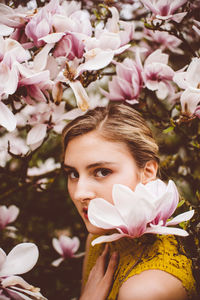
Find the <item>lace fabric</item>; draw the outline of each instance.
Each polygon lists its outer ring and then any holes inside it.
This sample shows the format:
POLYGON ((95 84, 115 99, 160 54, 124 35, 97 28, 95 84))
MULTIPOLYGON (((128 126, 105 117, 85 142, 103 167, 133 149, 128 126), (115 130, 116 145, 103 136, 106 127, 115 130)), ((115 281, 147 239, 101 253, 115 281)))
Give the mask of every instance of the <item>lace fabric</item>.
MULTIPOLYGON (((109 243, 109 250, 111 255, 113 251, 118 251, 120 257, 118 267, 115 273, 113 286, 107 300, 116 300, 120 286, 129 278, 146 270, 153 269, 161 270, 169 273, 180 279, 188 294, 189 298, 193 297, 195 294, 195 281, 192 274, 192 262, 186 255, 182 246, 179 244, 174 236, 161 236, 143 235, 141 238, 135 239, 123 238, 115 242, 109 243)), ((94 265, 98 257, 102 252, 104 248, 105 244, 100 244, 93 246, 95 247, 90 246, 87 264, 85 277, 83 282, 86 283, 90 271, 94 265)))

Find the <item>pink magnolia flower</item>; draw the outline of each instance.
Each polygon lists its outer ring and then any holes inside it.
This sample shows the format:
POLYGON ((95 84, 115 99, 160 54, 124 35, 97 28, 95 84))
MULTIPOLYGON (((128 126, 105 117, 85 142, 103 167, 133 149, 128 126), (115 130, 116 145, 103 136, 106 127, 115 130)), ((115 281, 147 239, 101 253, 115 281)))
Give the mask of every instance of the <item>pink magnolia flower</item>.
POLYGON ((33 108, 30 113, 30 117, 27 121, 32 127, 28 133, 27 138, 27 144, 30 145, 31 149, 35 149, 41 145, 46 135, 48 130, 51 129, 58 133, 61 133, 65 125, 66 124, 65 119, 67 119, 67 114, 65 111, 65 103, 64 101, 57 105, 53 103, 39 103, 33 106, 33 108))
POLYGON ((37 261, 39 253, 36 245, 32 243, 21 243, 14 247, 7 256, 3 249, 0 249, 0 291, 2 298, 4 295, 4 291, 6 296, 10 297, 7 299, 14 299, 18 300, 27 299, 35 299, 47 300, 39 293, 39 289, 34 287, 28 283, 19 276, 16 276, 16 274, 22 274, 27 272, 33 268, 37 261))
POLYGON ((3 24, 11 28, 18 28, 23 27, 27 20, 26 14, 23 12, 22 8, 12 9, 11 7, 4 4, 0 3, 0 14, 1 24, 3 24))
POLYGON ((112 193, 113 201, 113 205, 101 198, 97 198, 90 201, 88 209, 88 218, 92 224, 98 227, 106 229, 115 229, 119 232, 113 234, 99 237, 92 242, 92 246, 98 243, 113 241, 125 237, 135 238, 147 233, 164 234, 174 234, 183 236, 187 236, 188 234, 185 230, 178 228, 169 228, 168 225, 175 225, 181 222, 189 220, 193 215, 195 211, 189 211, 180 215, 169 221, 168 220, 176 209, 178 202, 178 193, 175 184, 170 180, 167 186, 162 180, 158 179, 144 185, 140 183, 136 186, 135 192, 126 186, 119 184, 114 184, 112 193))
POLYGON ((109 82, 109 94, 107 94, 107 97, 111 100, 121 100, 130 101, 136 103, 142 86, 142 80, 141 71, 139 67, 132 59, 128 58, 127 58, 121 63, 116 63, 116 71, 117 75, 112 77, 112 81, 109 82))
POLYGON ((200 98, 200 78, 199 80, 200 72, 200 59, 198 58, 193 58, 186 71, 183 72, 179 71, 174 75, 173 80, 181 89, 185 89, 181 96, 180 100, 183 113, 189 116, 192 116, 195 112, 199 104, 200 98))
POLYGON ((17 65, 18 64, 30 58, 29 52, 24 49, 18 42, 14 40, 9 38, 5 39, 0 36, 0 125, 4 127, 9 131, 13 131, 16 127, 16 119, 11 111, 1 100, 15 93, 17 89, 19 78, 18 72, 17 65))
MULTIPOLYGON (((144 34, 145 32, 145 38, 146 38, 155 44, 155 46, 160 48, 162 51, 166 49, 169 49, 172 53, 183 54, 183 50, 179 48, 180 44, 182 43, 181 40, 176 37, 172 35, 167 32, 162 32, 157 30, 153 31, 151 30, 145 29, 144 34)), ((150 49, 150 46, 149 47, 150 49)))
POLYGON ((47 173, 48 172, 50 172, 58 168, 60 168, 60 163, 55 163, 55 162, 54 158, 48 158, 44 163, 40 162, 38 163, 38 167, 36 167, 28 168, 28 170, 27 175, 30 176, 35 176, 47 173))
POLYGON ((49 92, 51 88, 53 83, 50 79, 50 74, 49 70, 42 71, 38 71, 30 67, 21 64, 17 64, 17 66, 20 76, 18 87, 19 88, 23 87, 22 98, 29 104, 35 104, 35 100, 37 102, 41 101, 42 102, 46 102, 46 101, 49 97, 49 92))
POLYGON ((163 99, 167 96, 172 89, 172 87, 170 81, 172 81, 174 74, 174 72, 171 67, 168 66, 168 59, 169 55, 162 53, 160 49, 158 49, 149 55, 145 60, 143 69, 142 74, 145 85, 147 88, 153 91, 157 91, 157 94, 158 98, 163 99))
POLYGON ((5 205, 1 205, 3 206, 0 206, 0 229, 2 229, 6 227, 7 225, 15 221, 19 213, 19 208, 14 205, 7 207, 5 205))
POLYGON ((133 38, 135 29, 134 24, 133 22, 125 22, 120 20, 120 18, 118 10, 114 7, 110 7, 109 9, 112 15, 112 17, 108 19, 105 25, 102 23, 95 27, 95 35, 96 41, 101 40, 102 40, 107 37, 106 42, 103 44, 102 42, 102 47, 100 48, 104 47, 111 48, 107 46, 112 43, 111 49, 115 49, 113 47, 119 48, 119 46, 121 46, 125 45, 130 42, 133 38), (109 39, 110 36, 110 41, 109 39))
POLYGON ((80 241, 79 241, 78 237, 75 237, 71 238, 67 236, 63 235, 60 235, 59 239, 55 238, 53 238, 52 243, 54 248, 61 256, 62 257, 52 262, 52 265, 56 267, 59 266, 62 261, 66 258, 68 258, 79 257, 84 255, 84 253, 75 254, 77 251, 80 245, 80 241))
POLYGON ((178 13, 175 14, 175 12, 188 0, 145 0, 141 0, 141 1, 146 8, 150 10, 155 14, 157 18, 165 20, 170 19, 171 19, 177 22, 180 22, 187 13, 188 12, 178 13))
POLYGON ((59 1, 57 0, 51 0, 50 2, 36 13, 28 23, 25 28, 25 32, 28 38, 30 38, 33 42, 36 47, 40 47, 45 44, 43 40, 40 39, 53 31, 53 21, 52 19, 54 14, 60 12, 60 8, 59 1))

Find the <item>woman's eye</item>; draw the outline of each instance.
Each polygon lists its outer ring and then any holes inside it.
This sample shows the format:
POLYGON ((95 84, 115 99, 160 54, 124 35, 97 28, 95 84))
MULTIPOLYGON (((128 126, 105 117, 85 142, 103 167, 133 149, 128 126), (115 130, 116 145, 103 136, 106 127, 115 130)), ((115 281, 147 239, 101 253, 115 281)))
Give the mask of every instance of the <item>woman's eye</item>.
POLYGON ((78 172, 74 171, 68 171, 67 173, 67 177, 71 179, 77 179, 79 176, 78 172))
POLYGON ((98 177, 104 177, 113 172, 109 169, 103 168, 100 169, 97 169, 95 172, 95 176, 98 177))

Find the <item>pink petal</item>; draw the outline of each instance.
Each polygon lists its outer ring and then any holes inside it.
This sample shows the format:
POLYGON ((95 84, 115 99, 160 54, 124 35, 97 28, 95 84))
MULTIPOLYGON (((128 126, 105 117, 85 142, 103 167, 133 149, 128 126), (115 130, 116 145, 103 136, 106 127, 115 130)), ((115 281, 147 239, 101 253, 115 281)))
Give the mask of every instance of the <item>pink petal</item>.
POLYGON ((38 124, 34 126, 29 132, 27 136, 27 143, 28 145, 35 144, 41 141, 45 138, 47 129, 47 124, 38 124))
POLYGON ((8 207, 8 215, 9 213, 8 219, 8 223, 10 223, 14 221, 15 221, 15 220, 17 217, 19 213, 19 208, 17 206, 13 205, 12 205, 8 207))
POLYGON ((20 82, 19 82, 21 86, 24 85, 32 85, 37 84, 41 82, 45 82, 45 81, 49 80, 50 74, 49 75, 49 70, 44 70, 46 71, 37 72, 39 73, 34 73, 30 75, 25 78, 21 79, 20 82))
POLYGON ((32 287, 32 285, 31 285, 22 278, 23 277, 17 276, 10 276, 6 278, 1 281, 1 283, 4 288, 15 285, 19 285, 21 287, 25 289, 31 289, 32 287))
POLYGON ((38 290, 37 292, 38 288, 35 288, 36 290, 35 292, 34 290, 34 286, 33 288, 33 291, 31 290, 22 289, 22 288, 15 286, 13 286, 7 289, 10 291, 11 291, 16 294, 20 296, 22 299, 27 300, 35 299, 44 300, 49 300, 43 296, 38 290), (29 296, 26 296, 27 295, 29 296))
POLYGON ((147 224, 151 221, 155 214, 155 208, 154 204, 152 200, 153 196, 146 190, 142 184, 138 184, 134 192, 126 186, 119 184, 114 184, 112 193, 115 205, 118 211, 127 225, 128 231, 130 235, 135 236, 141 235, 147 224))
POLYGON ((98 48, 94 49, 93 49, 87 52, 86 52, 85 56, 86 58, 86 62, 80 65, 77 69, 77 77, 81 73, 86 70, 98 70, 103 68, 107 66, 112 60, 114 56, 114 51, 108 50, 102 50, 98 48))
POLYGON ((63 249, 61 247, 59 240, 55 238, 53 238, 52 243, 53 246, 56 251, 62 256, 63 254, 63 249))
POLYGON ((118 227, 124 227, 125 225, 124 221, 122 220, 120 215, 118 211, 116 210, 115 206, 111 204, 105 200, 101 198, 97 198, 90 201, 88 209, 88 217, 90 222, 95 226, 106 229, 112 229, 118 227))
POLYGON ((0 268, 1 270, 2 266, 4 263, 6 259, 6 253, 2 250, 4 249, 0 248, 0 268))
POLYGON ((180 223, 183 222, 190 220, 193 216, 194 214, 194 210, 189 210, 191 211, 188 211, 178 215, 178 216, 175 217, 171 220, 167 222, 166 221, 166 226, 171 226, 172 224, 172 226, 180 223))
POLYGON ((86 91, 82 85, 80 81, 77 80, 72 82, 73 81, 68 82, 68 83, 72 89, 74 94, 75 95, 78 107, 83 111, 87 110, 89 107, 89 98, 86 91))
POLYGON ((119 239, 125 237, 131 237, 126 234, 116 233, 115 233, 111 235, 101 236, 93 240, 91 244, 93 246, 97 244, 108 242, 111 242, 119 239))
POLYGON ((72 248, 73 253, 77 252, 78 249, 80 245, 80 239, 79 241, 78 237, 73 237, 72 240, 73 243, 72 248))
POLYGON ((42 40, 46 42, 47 43, 55 43, 59 41, 60 41, 60 39, 66 34, 63 32, 55 32, 57 33, 52 33, 45 36, 37 40, 42 40))
POLYGON ((5 262, 0 270, 0 276, 8 276, 18 274, 22 274, 27 272, 33 268, 36 263, 38 259, 39 254, 38 249, 36 245, 32 243, 21 243, 14 247, 10 252, 7 257, 5 262))
POLYGON ((9 131, 11 131, 15 130, 16 126, 16 119, 12 112, 11 112, 5 104, 0 101, 0 125, 4 127, 9 131))
POLYGON ((119 78, 117 76, 113 76, 112 81, 111 81, 108 83, 109 87, 109 91, 110 93, 106 96, 108 96, 110 100, 125 100, 126 97, 125 96, 119 84, 118 85, 119 78))
POLYGON ((187 71, 186 72, 186 80, 189 82, 191 86, 196 88, 198 86, 199 82, 200 66, 200 59, 198 58, 193 58, 192 61, 188 67, 187 71))
POLYGON ((9 27, 3 24, 0 24, 0 31, 2 36, 10 36, 14 30, 14 28, 9 27))
POLYGON ((178 204, 179 198, 178 190, 177 190, 176 186, 172 180, 170 180, 166 188, 165 192, 159 195, 156 201, 156 209, 157 213, 156 222, 157 223, 161 220, 165 223, 168 218, 172 215, 176 208, 178 204))
POLYGON ((157 50, 156 50, 152 53, 149 55, 145 61, 145 66, 147 66, 149 64, 156 63, 154 62, 159 63, 166 64, 168 63, 168 59, 169 55, 164 53, 159 49, 157 50))
POLYGON ((33 62, 34 70, 39 71, 41 71, 45 69, 47 63, 48 55, 51 49, 53 48, 54 44, 50 43, 52 44, 46 44, 42 49, 34 58, 33 62))
POLYGON ((60 258, 59 258, 55 260, 51 263, 52 266, 57 267, 61 264, 62 261, 64 261, 64 258, 62 257, 60 258))
POLYGON ((153 12, 155 13, 153 14, 158 14, 159 12, 155 4, 154 6, 152 3, 152 1, 148 0, 141 0, 141 1, 145 7, 152 11, 153 12))
POLYGON ((78 117, 79 116, 84 115, 85 111, 84 113, 80 108, 77 108, 73 109, 63 115, 63 119, 68 120, 72 120, 78 117))
POLYGON ((200 100, 200 90, 198 89, 193 90, 191 89, 186 89, 182 94, 180 99, 182 110, 182 112, 190 116, 194 114, 198 104, 200 100))
POLYGON ((59 243, 60 241, 61 248, 64 254, 67 252, 71 252, 71 254, 75 253, 78 249, 80 245, 80 242, 78 238, 76 237, 71 238, 67 236, 63 235, 62 234, 59 238, 59 243))
POLYGON ((188 236, 188 235, 187 231, 183 230, 183 229, 170 227, 160 226, 154 226, 156 227, 151 227, 150 229, 150 227, 146 229, 145 233, 161 234, 164 235, 175 235, 184 236, 188 236))

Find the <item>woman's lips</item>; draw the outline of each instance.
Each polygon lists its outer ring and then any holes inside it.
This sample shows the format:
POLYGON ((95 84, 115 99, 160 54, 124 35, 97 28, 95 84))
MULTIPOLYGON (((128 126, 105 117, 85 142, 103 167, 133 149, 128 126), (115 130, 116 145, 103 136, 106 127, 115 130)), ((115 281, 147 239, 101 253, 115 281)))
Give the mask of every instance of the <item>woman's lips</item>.
POLYGON ((87 208, 83 208, 83 213, 84 217, 88 220, 88 209, 87 208))

